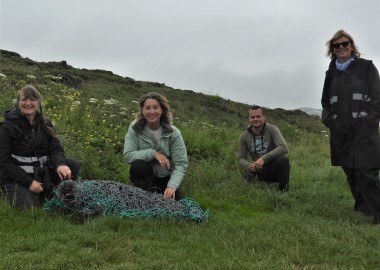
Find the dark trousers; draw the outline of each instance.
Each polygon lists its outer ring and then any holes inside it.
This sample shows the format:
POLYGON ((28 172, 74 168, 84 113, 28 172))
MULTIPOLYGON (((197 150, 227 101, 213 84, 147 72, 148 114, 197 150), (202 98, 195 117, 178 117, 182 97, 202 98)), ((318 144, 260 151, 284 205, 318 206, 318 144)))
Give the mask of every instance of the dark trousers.
POLYGON ((244 176, 247 181, 252 181, 256 179, 263 182, 272 183, 279 183, 279 191, 284 192, 289 191, 289 184, 290 166, 288 157, 283 155, 274 158, 269 162, 264 164, 263 168, 255 172, 249 171, 251 170, 246 170, 244 176))
POLYGON ((356 169, 347 168, 343 168, 344 171, 347 177, 347 180, 351 190, 351 192, 355 201, 354 210, 362 212, 367 215, 374 216, 374 223, 380 224, 380 189, 379 170, 378 168, 374 169, 354 168, 356 169))
MULTIPOLYGON (((160 193, 163 194, 165 190, 170 179, 170 176, 161 178, 154 176, 153 171, 152 165, 150 163, 143 160, 136 160, 131 163, 130 172, 130 179, 133 185, 147 191, 160 193)), ((182 194, 178 188, 175 192, 175 200, 179 200, 182 199, 182 194)))
MULTIPOLYGON (((44 187, 44 192, 37 194, 31 191, 27 188, 19 184, 12 181, 6 181, 6 179, 2 185, 2 189, 5 194, 7 199, 13 208, 14 207, 20 209, 27 209, 32 207, 36 207, 38 208, 42 206, 46 198, 47 198, 51 195, 44 187)), ((72 173, 72 179, 75 179, 78 175, 80 167, 79 161, 72 159, 67 159, 66 164, 70 169, 72 173)), ((50 169, 51 176, 53 185, 55 186, 59 184, 60 180, 55 168, 50 169)))

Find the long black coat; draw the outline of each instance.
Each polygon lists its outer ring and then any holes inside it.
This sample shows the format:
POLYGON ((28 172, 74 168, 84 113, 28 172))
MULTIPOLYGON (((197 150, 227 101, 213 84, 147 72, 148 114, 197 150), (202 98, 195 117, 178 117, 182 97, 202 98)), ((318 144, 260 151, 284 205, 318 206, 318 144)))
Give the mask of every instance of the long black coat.
POLYGON ((43 119, 41 114, 37 112, 35 117, 34 126, 31 125, 25 116, 20 115, 19 110, 12 109, 5 112, 4 115, 5 120, 0 129, 0 164, 1 180, 2 184, 6 184, 8 182, 15 182, 29 188, 33 180, 33 176, 26 174, 24 170, 18 167, 16 160, 12 158, 12 154, 25 157, 48 156, 50 164, 56 167, 66 164, 66 159, 64 151, 58 139, 48 134, 48 130, 42 124, 43 119))
POLYGON ((380 108, 380 78, 377 70, 372 61, 356 58, 351 62, 346 71, 341 71, 336 69, 335 60, 331 61, 328 71, 327 71, 323 89, 322 100, 323 113, 322 114, 322 121, 330 130, 331 163, 335 166, 340 166, 348 168, 380 168, 380 139, 379 130, 380 108), (362 113, 362 115, 353 117, 358 113, 362 113))

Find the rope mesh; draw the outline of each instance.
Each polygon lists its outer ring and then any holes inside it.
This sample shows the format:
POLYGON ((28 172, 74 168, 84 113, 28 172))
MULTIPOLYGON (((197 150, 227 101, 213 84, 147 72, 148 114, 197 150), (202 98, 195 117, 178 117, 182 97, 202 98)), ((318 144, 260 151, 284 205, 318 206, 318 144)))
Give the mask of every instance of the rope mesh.
POLYGON ((133 186, 110 180, 81 180, 75 181, 71 180, 61 181, 54 191, 54 196, 44 204, 44 210, 61 209, 82 216, 111 215, 129 217, 173 217, 191 219, 199 222, 208 218, 208 210, 204 210, 193 200, 189 198, 185 198, 178 201, 171 199, 164 198, 162 194, 152 193, 133 186))

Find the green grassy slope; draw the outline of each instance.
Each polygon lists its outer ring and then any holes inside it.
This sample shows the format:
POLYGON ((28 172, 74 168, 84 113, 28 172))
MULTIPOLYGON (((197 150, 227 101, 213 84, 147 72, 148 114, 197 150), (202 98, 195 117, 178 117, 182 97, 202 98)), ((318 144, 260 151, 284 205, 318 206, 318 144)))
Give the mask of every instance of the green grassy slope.
POLYGON ((43 113, 53 121, 68 155, 82 160, 81 177, 85 179, 107 179, 128 183, 129 173, 122 154, 125 133, 137 109, 136 102, 141 95, 150 91, 156 91, 167 96, 175 116, 174 123, 182 132, 189 154, 189 170, 183 182, 183 192, 211 212, 208 221, 199 223, 169 218, 157 219, 143 218, 97 217, 79 221, 64 215, 35 209, 23 212, 11 209, 5 201, 0 200, 0 269, 380 269, 380 230, 372 224, 372 219, 352 211, 353 201, 342 170, 330 166, 328 135, 318 118, 299 111, 290 111, 281 109, 267 110, 267 121, 280 127, 290 147, 289 157, 291 162, 291 191, 285 194, 277 194, 276 185, 243 182, 234 156, 239 134, 247 125, 247 105, 226 100, 221 97, 172 88, 160 83, 137 81, 115 75, 108 71, 76 69, 63 62, 39 63, 2 49, 0 56, 0 83, 0 110, 10 108, 18 90, 27 83, 33 83, 44 96, 43 113))

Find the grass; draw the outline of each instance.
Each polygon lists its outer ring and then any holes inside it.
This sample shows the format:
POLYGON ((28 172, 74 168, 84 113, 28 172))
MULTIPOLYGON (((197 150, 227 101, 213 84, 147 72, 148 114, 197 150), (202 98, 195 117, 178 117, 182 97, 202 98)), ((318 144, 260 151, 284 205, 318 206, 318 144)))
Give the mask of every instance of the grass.
POLYGON ((4 110, 9 107, 19 88, 31 80, 44 95, 44 114, 53 120, 68 156, 82 160, 81 178, 86 179, 106 179, 129 183, 129 170, 122 157, 124 135, 137 107, 135 102, 141 94, 153 90, 167 95, 175 114, 175 124, 181 130, 189 152, 189 169, 182 186, 183 193, 198 202, 205 209, 209 209, 209 219, 201 223, 171 218, 124 218, 112 216, 103 216, 80 220, 65 215, 39 209, 24 211, 11 209, 5 200, 0 198, 0 269, 365 269, 380 269, 380 230, 372 224, 372 219, 353 211, 353 200, 342 169, 330 166, 328 140, 318 119, 300 113, 279 109, 267 111, 268 121, 280 127, 289 144, 290 150, 291 174, 290 193, 278 194, 276 184, 248 183, 243 181, 234 156, 239 135, 246 125, 246 105, 224 100, 219 97, 172 89, 161 84, 135 81, 129 78, 122 78, 103 71, 78 70, 56 63, 38 63, 2 52, 0 71, 6 78, 0 77, 0 109, 4 110), (65 83, 52 81, 52 75, 56 81, 59 74, 65 77, 65 83), (78 87, 69 86, 67 77, 78 87), (92 97, 97 102, 90 102, 92 97))
POLYGON ((376 269, 379 263, 379 231, 375 228, 362 216, 351 212, 348 198, 337 198, 333 192, 320 196, 297 190, 281 196, 267 186, 238 184, 226 197, 221 190, 219 200, 214 195, 203 203, 210 209, 210 217, 208 221, 200 224, 181 220, 161 219, 132 219, 113 217, 101 217, 89 219, 79 224, 65 217, 37 210, 25 212, 21 212, 11 209, 4 203, 1 207, 1 268, 7 269, 199 269, 376 269))
POLYGON ((329 166, 328 162, 321 160, 328 149, 327 142, 320 146, 322 154, 308 151, 308 158, 315 161, 316 165, 310 162, 307 167, 297 156, 297 151, 303 145, 291 145, 292 152, 291 191, 285 194, 277 194, 276 185, 242 182, 239 172, 226 165, 231 160, 217 162, 213 161, 193 161, 183 187, 185 194, 195 199, 205 208, 210 210, 209 220, 199 224, 194 222, 167 218, 158 219, 142 218, 99 217, 84 220, 80 222, 66 216, 37 209, 24 212, 12 209, 4 201, 0 205, 0 237, 2 241, 0 248, 0 268, 5 269, 268 269, 377 269, 380 262, 380 252, 379 248, 380 230, 373 225, 371 219, 352 211, 353 202, 343 174, 339 168, 329 166))

